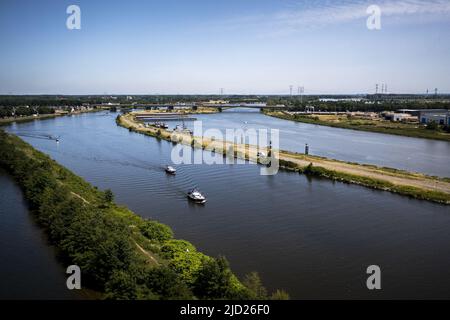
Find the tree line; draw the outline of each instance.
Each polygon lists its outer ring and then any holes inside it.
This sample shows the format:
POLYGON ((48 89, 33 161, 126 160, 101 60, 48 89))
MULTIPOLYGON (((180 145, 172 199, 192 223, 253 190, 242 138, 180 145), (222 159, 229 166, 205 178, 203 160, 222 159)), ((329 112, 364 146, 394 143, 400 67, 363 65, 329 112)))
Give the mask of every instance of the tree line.
POLYGON ((5 107, 0 107, 0 118, 3 118, 17 116, 30 116, 36 114, 54 114, 55 112, 54 108, 46 107, 47 106, 32 107, 20 106, 16 107, 8 106, 3 106, 5 107))
POLYGON ((354 112, 358 111, 369 112, 396 111, 402 109, 411 109, 415 110, 422 109, 450 109, 450 100, 426 100, 422 99, 410 100, 393 99, 377 100, 345 101, 322 101, 316 98, 309 98, 301 99, 297 97, 290 98, 273 98, 268 100, 268 105, 284 105, 291 111, 305 111, 306 106, 313 106, 315 111, 336 112, 354 112))

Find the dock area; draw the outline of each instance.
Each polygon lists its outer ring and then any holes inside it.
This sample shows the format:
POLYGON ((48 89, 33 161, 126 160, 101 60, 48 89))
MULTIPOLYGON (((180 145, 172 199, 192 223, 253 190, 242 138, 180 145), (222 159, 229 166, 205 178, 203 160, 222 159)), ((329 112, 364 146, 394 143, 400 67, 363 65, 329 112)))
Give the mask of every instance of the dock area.
POLYGON ((173 113, 135 113, 134 116, 137 120, 144 121, 195 121, 196 119, 189 114, 173 113))

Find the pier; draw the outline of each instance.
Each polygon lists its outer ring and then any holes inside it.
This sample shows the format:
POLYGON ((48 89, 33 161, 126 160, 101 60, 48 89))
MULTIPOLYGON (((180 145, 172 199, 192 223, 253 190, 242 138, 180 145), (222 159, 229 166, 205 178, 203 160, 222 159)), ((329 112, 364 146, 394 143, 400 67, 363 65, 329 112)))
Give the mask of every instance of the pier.
POLYGON ((134 117, 138 120, 145 121, 194 121, 197 119, 187 114, 173 113, 136 113, 134 117))

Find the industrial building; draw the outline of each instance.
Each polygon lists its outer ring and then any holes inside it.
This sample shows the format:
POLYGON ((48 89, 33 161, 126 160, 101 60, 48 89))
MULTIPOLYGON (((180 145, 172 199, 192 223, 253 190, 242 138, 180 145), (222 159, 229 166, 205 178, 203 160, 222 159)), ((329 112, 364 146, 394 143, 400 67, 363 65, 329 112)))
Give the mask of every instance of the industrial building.
POLYGON ((424 124, 428 124, 429 123, 434 122, 440 125, 450 125, 450 111, 446 109, 426 109, 422 110, 419 110, 419 119, 420 123, 424 124))

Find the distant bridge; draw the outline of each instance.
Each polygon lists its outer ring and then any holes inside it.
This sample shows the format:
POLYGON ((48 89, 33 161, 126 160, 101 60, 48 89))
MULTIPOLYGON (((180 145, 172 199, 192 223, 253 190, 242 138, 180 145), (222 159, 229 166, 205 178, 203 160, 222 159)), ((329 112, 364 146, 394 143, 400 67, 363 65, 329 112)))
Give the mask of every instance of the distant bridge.
POLYGON ((271 109, 276 108, 285 108, 285 106, 283 105, 269 106, 268 107, 266 103, 224 103, 220 104, 208 103, 203 103, 200 105, 204 107, 221 108, 255 108, 260 109, 267 108, 271 109))
POLYGON ((153 103, 147 104, 105 104, 95 105, 98 107, 122 107, 145 108, 155 108, 153 109, 166 108, 170 109, 177 108, 196 108, 207 107, 220 109, 229 108, 248 108, 265 109, 263 108, 272 109, 281 109, 286 107, 283 105, 268 106, 266 103, 196 103, 176 104, 163 103, 159 104, 153 103))

